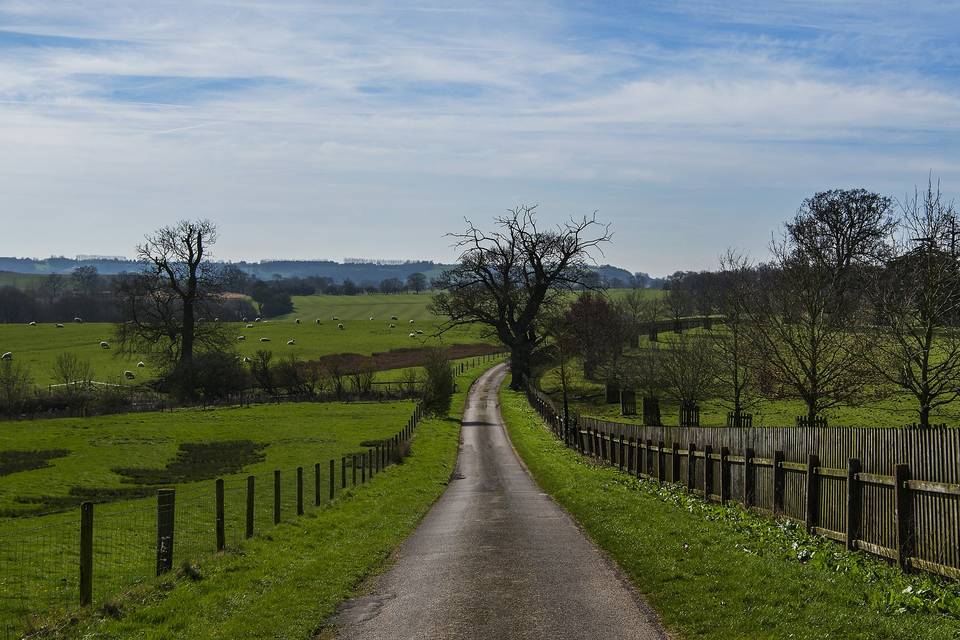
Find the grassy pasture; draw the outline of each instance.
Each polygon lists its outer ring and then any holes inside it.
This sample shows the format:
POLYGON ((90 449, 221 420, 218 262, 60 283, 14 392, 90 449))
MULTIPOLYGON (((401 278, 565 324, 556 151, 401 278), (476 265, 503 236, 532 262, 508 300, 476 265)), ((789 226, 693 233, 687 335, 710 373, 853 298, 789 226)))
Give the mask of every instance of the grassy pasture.
MULTIPOLYGON (((916 422, 918 417, 914 398, 896 389, 879 388, 868 394, 868 399, 858 406, 838 406, 823 412, 830 426, 847 427, 897 427, 916 422)), ((585 379, 581 364, 571 367, 571 409, 584 414, 629 423, 642 423, 642 416, 621 416, 619 404, 605 404, 605 384, 585 379)), ((754 426, 794 426, 796 417, 806 414, 806 406, 802 401, 794 399, 771 399, 759 398, 757 404, 750 411, 754 417, 754 426)), ((705 426, 724 426, 729 408, 719 399, 715 398, 701 403, 701 424, 705 426)), ((931 422, 955 425, 960 421, 960 401, 943 407, 931 415, 931 422)), ((679 405, 663 393, 659 399, 663 425, 678 425, 679 405)), ((541 379, 542 387, 556 400, 560 399, 559 367, 552 367, 545 372, 541 379)), ((660 332, 659 345, 665 346, 678 337, 672 332, 660 332)), ((650 347, 646 334, 640 337, 640 348, 650 347)), ((638 413, 642 401, 638 391, 638 413)), ((636 349, 627 349, 626 354, 636 353, 636 349)), ((703 330, 695 329, 687 333, 696 333, 703 330)), ((716 330, 723 330, 721 325, 716 330)))
MULTIPOLYGON (((228 323, 231 335, 244 335, 246 340, 236 342, 239 354, 250 355, 261 349, 273 351, 276 358, 293 353, 305 360, 336 353, 356 353, 365 355, 397 348, 441 344, 456 344, 484 342, 479 327, 459 327, 438 338, 431 337, 441 322, 427 310, 431 295, 425 294, 342 296, 319 295, 294 298, 296 310, 287 316, 253 324, 250 329, 243 323, 228 323), (391 314, 398 317, 393 329, 389 328, 391 314), (408 335, 419 329, 425 333, 412 338, 408 335), (296 341, 295 345, 285 344, 292 339, 296 341), (301 318, 301 324, 295 324, 295 318, 301 318), (267 338, 269 342, 259 342, 260 338, 267 338), (344 329, 340 330, 337 325, 342 322, 344 329)), ((74 323, 65 321, 62 329, 52 324, 24 325, 0 324, 0 352, 12 351, 17 360, 29 365, 36 384, 44 386, 52 382, 51 371, 57 356, 64 352, 73 352, 79 357, 89 359, 98 381, 132 384, 139 382, 123 380, 124 370, 134 370, 140 379, 152 377, 150 362, 146 360, 147 368, 136 369, 135 363, 142 358, 118 358, 114 349, 101 349, 100 341, 112 342, 114 325, 107 323, 74 323)))

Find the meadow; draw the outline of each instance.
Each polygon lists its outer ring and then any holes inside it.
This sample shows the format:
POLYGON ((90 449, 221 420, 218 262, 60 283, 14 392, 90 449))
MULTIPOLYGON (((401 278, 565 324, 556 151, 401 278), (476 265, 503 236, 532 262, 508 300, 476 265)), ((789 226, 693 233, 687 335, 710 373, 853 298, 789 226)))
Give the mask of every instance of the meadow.
MULTIPOLYGON (((416 294, 341 296, 318 295, 294 297, 295 311, 288 315, 260 322, 228 322, 230 335, 245 336, 245 340, 235 342, 239 355, 252 356, 260 349, 272 351, 276 358, 294 354, 305 361, 332 354, 351 353, 366 355, 398 348, 488 342, 476 326, 454 328, 439 337, 434 336, 443 321, 428 310, 431 294, 416 294), (294 345, 287 345, 288 340, 296 340, 294 345), (424 333, 409 337, 418 330, 424 333), (270 342, 259 342, 264 337, 270 342)), ((143 356, 129 358, 118 356, 115 349, 100 348, 100 341, 113 342, 114 326, 109 323, 73 323, 65 320, 63 328, 56 328, 54 324, 20 325, 0 324, 0 352, 12 351, 15 359, 29 367, 35 384, 43 386, 53 383, 52 369, 59 353, 70 352, 91 362, 95 380, 117 384, 135 385, 154 376, 156 371, 149 359, 143 356), (125 380, 123 374, 127 369, 138 374, 134 381, 125 380), (138 369, 135 364, 143 359, 147 367, 138 369)))

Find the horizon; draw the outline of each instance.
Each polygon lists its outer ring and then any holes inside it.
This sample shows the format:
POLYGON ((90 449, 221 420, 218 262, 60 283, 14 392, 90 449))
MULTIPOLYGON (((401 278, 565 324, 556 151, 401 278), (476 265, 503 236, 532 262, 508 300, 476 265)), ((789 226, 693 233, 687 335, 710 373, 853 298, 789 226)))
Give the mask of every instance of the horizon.
POLYGON ((115 2, 14 3, 0 9, 0 133, 7 149, 0 168, 7 232, 0 253, 62 254, 81 244, 89 253, 127 253, 151 230, 183 218, 211 218, 221 227, 217 258, 259 260, 278 255, 397 255, 449 264, 456 256, 445 233, 462 229, 464 216, 482 226, 514 205, 538 203, 543 225, 594 212, 613 227, 614 241, 596 260, 647 274, 712 268, 728 246, 762 259, 771 234, 817 191, 858 186, 900 199, 932 174, 952 199, 960 190, 959 44, 951 32, 960 4, 879 2, 722 4, 614 3, 589 8, 566 2, 473 5, 236 3, 228 10, 215 1, 131 7, 115 2))

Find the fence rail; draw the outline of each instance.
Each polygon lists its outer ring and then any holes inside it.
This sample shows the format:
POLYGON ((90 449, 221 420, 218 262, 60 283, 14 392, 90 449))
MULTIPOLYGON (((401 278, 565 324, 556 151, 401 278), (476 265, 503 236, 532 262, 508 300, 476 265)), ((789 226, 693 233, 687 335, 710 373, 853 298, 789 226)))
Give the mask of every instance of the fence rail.
POLYGON ((671 427, 632 425, 573 415, 568 426, 547 395, 530 386, 527 399, 566 445, 639 477, 674 483, 713 501, 731 502, 802 523, 809 531, 845 545, 898 563, 905 571, 923 570, 960 580, 960 429, 836 428, 671 427))

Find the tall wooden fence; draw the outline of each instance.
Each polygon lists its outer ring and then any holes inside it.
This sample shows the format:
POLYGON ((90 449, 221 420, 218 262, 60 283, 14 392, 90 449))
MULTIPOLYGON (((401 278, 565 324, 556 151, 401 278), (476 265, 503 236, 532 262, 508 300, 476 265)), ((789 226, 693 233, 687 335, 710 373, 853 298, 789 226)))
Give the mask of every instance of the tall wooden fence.
POLYGON ((786 428, 642 426, 573 415, 570 425, 564 425, 562 417, 545 394, 531 387, 527 398, 556 434, 571 447, 639 476, 680 484, 712 501, 736 501, 745 507, 800 521, 811 531, 856 549, 897 562, 904 570, 922 570, 960 579, 960 429, 868 428, 786 428))

